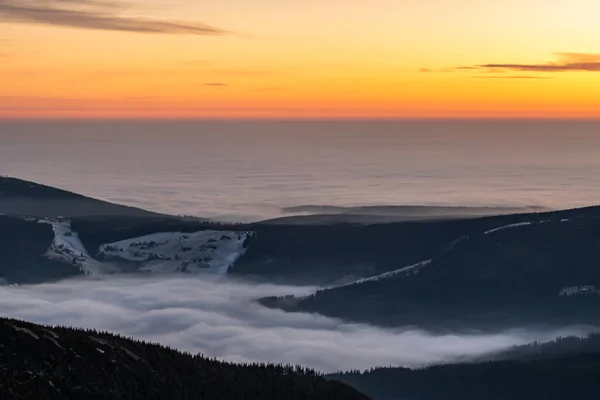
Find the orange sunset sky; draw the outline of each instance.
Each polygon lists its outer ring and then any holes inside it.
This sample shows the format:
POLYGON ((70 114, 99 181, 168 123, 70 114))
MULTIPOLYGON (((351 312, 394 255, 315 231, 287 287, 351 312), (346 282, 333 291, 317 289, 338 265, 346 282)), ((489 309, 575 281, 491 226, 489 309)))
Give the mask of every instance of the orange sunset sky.
POLYGON ((0 118, 88 118, 315 117, 600 117, 600 0, 227 0, 0 0, 0 118))

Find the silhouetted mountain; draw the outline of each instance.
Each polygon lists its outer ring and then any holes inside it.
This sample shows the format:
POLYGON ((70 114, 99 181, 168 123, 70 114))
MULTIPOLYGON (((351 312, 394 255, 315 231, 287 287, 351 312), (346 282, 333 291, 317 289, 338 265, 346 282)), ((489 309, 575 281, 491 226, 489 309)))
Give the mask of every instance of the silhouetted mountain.
POLYGON ((403 368, 377 368, 363 372, 356 371, 336 374, 329 377, 348 384, 377 400, 479 400, 483 399, 498 400, 556 400, 580 398, 596 398, 600 390, 600 353, 587 353, 539 360, 521 361, 504 361, 436 366, 415 370, 403 368))
MULTIPOLYGON (((431 262, 393 274, 345 286, 321 290, 316 295, 294 301, 273 299, 264 299, 264 304, 281 307, 290 310, 315 312, 356 321, 387 325, 416 325, 437 328, 461 326, 465 327, 492 328, 537 324, 590 323, 600 322, 597 310, 600 305, 599 292, 593 287, 600 287, 600 270, 597 263, 600 258, 600 208, 593 207, 583 209, 541 214, 519 215, 439 223, 422 223, 423 234, 415 236, 427 242, 426 233, 429 229, 438 230, 437 234, 430 230, 436 250, 422 251, 421 258, 431 262), (447 229, 446 238, 454 234, 454 241, 445 241, 439 235, 447 229)), ((401 257, 397 269, 417 261, 407 263, 401 257)), ((406 248, 402 237, 396 236, 400 248, 406 248)), ((351 243, 348 251, 354 251, 351 243)))
POLYGON ((67 218, 78 216, 108 215, 115 216, 155 216, 159 214, 133 207, 119 205, 87 197, 67 191, 10 177, 0 177, 0 214, 41 218, 55 218, 61 216, 67 218))
POLYGON ((325 379, 313 370, 300 367, 266 364, 234 364, 221 362, 198 355, 185 354, 159 345, 146 343, 110 334, 87 330, 56 327, 47 327, 15 320, 0 318, 0 398, 4 400, 21 399, 41 400, 48 399, 179 399, 237 400, 242 399, 279 400, 283 399, 364 400, 369 398, 341 383, 325 379))

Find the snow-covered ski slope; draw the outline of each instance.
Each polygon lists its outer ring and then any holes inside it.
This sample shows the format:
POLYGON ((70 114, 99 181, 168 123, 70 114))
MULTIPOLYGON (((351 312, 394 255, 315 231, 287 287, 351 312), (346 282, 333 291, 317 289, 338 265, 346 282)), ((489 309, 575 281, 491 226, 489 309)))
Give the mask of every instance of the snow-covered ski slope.
POLYGON ((96 276, 108 272, 107 269, 111 269, 110 266, 106 266, 91 257, 86 250, 77 233, 72 231, 70 221, 56 220, 39 220, 38 223, 44 223, 51 224, 54 232, 54 240, 48 249, 45 254, 50 259, 71 264, 87 274, 96 276))
POLYGON ((207 230, 192 233, 172 232, 163 232, 100 245, 100 257, 109 260, 119 260, 140 263, 140 271, 157 272, 201 272, 205 271, 220 274, 226 274, 230 266, 245 252, 244 243, 249 233, 245 232, 236 232, 207 230))

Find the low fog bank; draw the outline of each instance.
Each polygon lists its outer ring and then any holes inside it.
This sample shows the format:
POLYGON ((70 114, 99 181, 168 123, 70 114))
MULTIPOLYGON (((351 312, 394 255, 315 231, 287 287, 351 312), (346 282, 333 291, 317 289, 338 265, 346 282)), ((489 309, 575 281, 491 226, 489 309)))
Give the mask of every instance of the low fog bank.
POLYGON ((349 324, 342 321, 317 315, 286 312, 263 307, 251 300, 265 296, 276 296, 288 294, 305 295, 312 293, 316 288, 253 284, 224 277, 206 276, 155 278, 112 276, 102 280, 77 279, 48 284, 14 287, 0 285, 0 315, 17 318, 39 323, 64 325, 105 330, 167 345, 186 351, 237 362, 264 361, 300 364, 326 372, 353 369, 365 369, 375 366, 421 366, 478 356, 534 341, 546 341, 570 334, 584 335, 590 332, 590 328, 576 327, 546 332, 517 329, 490 335, 435 335, 419 329, 384 329, 367 325, 349 324))

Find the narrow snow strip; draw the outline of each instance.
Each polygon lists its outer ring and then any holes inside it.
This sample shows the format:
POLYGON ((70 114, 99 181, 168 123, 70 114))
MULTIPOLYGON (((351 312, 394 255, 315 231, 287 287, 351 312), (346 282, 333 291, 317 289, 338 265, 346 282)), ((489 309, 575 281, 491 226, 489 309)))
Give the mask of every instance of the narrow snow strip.
POLYGON ((59 339, 59 335, 52 331, 48 329, 41 329, 50 335, 55 339, 59 339))
POLYGON ((524 222, 520 223, 517 223, 503 226, 493 229, 489 230, 483 233, 486 235, 499 231, 507 229, 519 227, 524 226, 531 225, 534 223, 532 222, 524 222))
POLYGON ((128 356, 138 361, 146 361, 139 357, 139 356, 128 349, 122 346, 119 346, 128 356))
POLYGON ((400 269, 388 272, 375 276, 358 280, 354 283, 359 283, 357 284, 368 282, 377 281, 394 277, 394 276, 402 274, 417 273, 419 268, 430 264, 433 260, 426 260, 413 265, 408 266, 400 269))
POLYGON ((107 343, 107 341, 93 336, 89 336, 90 339, 98 344, 102 345, 106 345, 107 343))
POLYGON ((446 251, 450 251, 454 249, 457 245, 465 241, 469 241, 470 237, 467 235, 463 235, 465 236, 462 236, 458 239, 452 242, 446 251))
POLYGON ((57 340, 47 335, 44 335, 44 339, 45 338, 50 341, 56 346, 61 349, 64 350, 64 349, 57 341, 57 340))
POLYGON ((23 332, 27 334, 35 339, 39 339, 39 336, 37 335, 27 328, 22 328, 11 324, 12 328, 20 332, 23 332))
POLYGON ((434 260, 427 260, 415 264, 381 274, 374 276, 357 280, 353 282, 337 286, 332 286, 324 288, 324 290, 338 289, 339 288, 360 284, 367 282, 371 282, 392 278, 399 275, 405 275, 416 274, 420 268, 430 264, 434 260))

